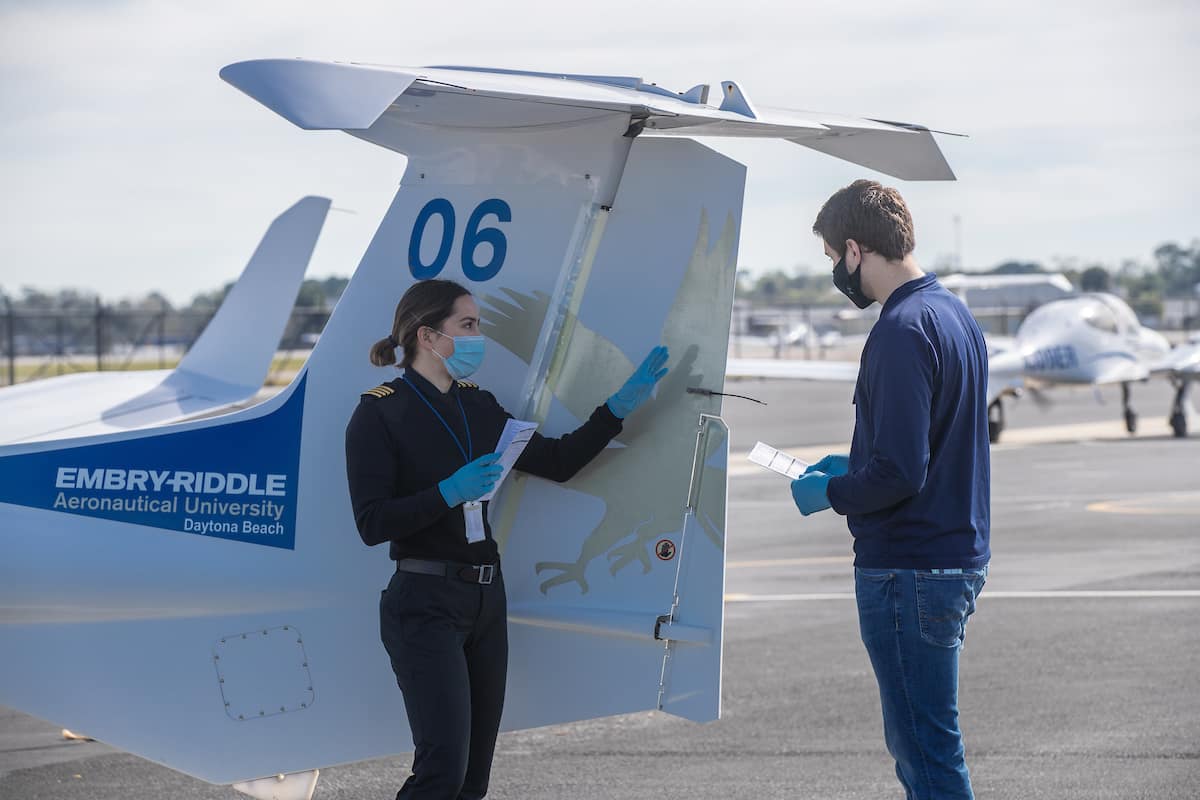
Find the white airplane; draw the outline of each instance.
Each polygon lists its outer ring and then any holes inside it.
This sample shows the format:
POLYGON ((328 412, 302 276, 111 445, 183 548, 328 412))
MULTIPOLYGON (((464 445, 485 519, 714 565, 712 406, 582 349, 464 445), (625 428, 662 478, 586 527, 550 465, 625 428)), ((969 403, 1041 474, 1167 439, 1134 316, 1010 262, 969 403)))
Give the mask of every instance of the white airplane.
POLYGON ((0 445, 62 439, 133 430, 221 411, 252 398, 263 385, 330 206, 328 198, 306 196, 273 221, 240 276, 201 335, 173 370, 113 371, 78 373, 23 383, 0 390, 0 445))
POLYGON ((309 797, 320 767, 411 750, 401 698, 378 638, 378 593, 393 568, 383 552, 362 547, 354 527, 344 475, 344 427, 362 392, 395 374, 368 365, 367 348, 390 328, 396 301, 413 281, 445 274, 469 285, 483 304, 490 352, 478 379, 518 418, 537 420, 548 436, 569 431, 619 385, 648 346, 662 341, 672 349, 672 371, 613 446, 566 486, 514 475, 490 510, 505 566, 512 653, 503 728, 516 729, 654 708, 700 722, 717 718, 720 708, 728 437, 720 416, 746 168, 687 138, 655 139, 651 134, 779 137, 905 178, 953 178, 931 134, 918 126, 756 108, 733 82, 722 84, 720 107, 708 106, 703 85, 678 95, 634 78, 537 74, 463 68, 400 68, 290 60, 240 62, 223 69, 221 77, 302 128, 339 130, 408 156, 401 187, 300 376, 276 398, 222 417, 61 442, 0 447, 0 704, 13 706, 214 783, 229 784, 254 797, 309 797))
MULTIPOLYGON (((1038 307, 1023 321, 1012 339, 989 339, 989 433, 992 443, 997 442, 1005 426, 1003 401, 1006 396, 1015 397, 1027 390, 1034 392, 1057 385, 1121 385, 1125 423, 1130 434, 1136 431, 1137 417, 1130 404, 1130 384, 1158 376, 1166 377, 1177 390, 1168 419, 1176 436, 1187 436, 1188 416, 1187 393, 1200 368, 1200 346, 1190 345, 1173 351, 1164 336, 1141 325, 1127 303, 1111 294, 1096 293, 1056 300, 1038 307)), ((858 362, 800 361, 757 359, 731 361, 726 373, 731 377, 789 378, 832 381, 855 381, 858 373, 858 362)))

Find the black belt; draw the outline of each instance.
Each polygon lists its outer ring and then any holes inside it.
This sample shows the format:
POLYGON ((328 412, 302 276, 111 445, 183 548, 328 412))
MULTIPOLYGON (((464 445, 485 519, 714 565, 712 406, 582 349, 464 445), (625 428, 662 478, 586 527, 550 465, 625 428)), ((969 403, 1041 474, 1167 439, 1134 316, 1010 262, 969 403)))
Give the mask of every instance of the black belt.
POLYGON ((421 574, 455 577, 465 582, 483 585, 490 585, 493 581, 500 564, 498 563, 476 565, 451 562, 407 558, 398 561, 395 568, 399 571, 421 574))

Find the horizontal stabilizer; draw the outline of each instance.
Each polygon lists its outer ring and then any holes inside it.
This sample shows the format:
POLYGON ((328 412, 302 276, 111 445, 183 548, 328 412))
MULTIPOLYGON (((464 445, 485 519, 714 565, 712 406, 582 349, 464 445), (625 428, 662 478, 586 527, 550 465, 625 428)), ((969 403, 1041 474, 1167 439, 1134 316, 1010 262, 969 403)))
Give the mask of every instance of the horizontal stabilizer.
POLYGON ((790 138, 792 142, 904 180, 955 180, 955 176, 930 132, 923 130, 912 130, 902 133, 896 132, 903 129, 888 130, 834 129, 833 133, 819 136, 790 138))
POLYGON ((220 71, 220 77, 302 129, 310 130, 331 129, 355 130, 369 128, 399 95, 414 82, 415 76, 400 72, 363 66, 298 60, 273 59, 241 62, 229 65, 220 71))
POLYGON ((544 73, 474 67, 399 67, 296 60, 244 61, 222 69, 223 78, 300 127, 359 131, 362 138, 389 149, 412 154, 412 124, 452 126, 456 129, 507 129, 533 135, 550 125, 582 118, 588 112, 625 112, 638 120, 638 130, 647 135, 782 138, 898 178, 914 180, 954 180, 954 176, 927 127, 913 124, 756 106, 736 82, 723 81, 721 106, 707 105, 707 86, 702 83, 684 92, 674 92, 635 77, 544 73))

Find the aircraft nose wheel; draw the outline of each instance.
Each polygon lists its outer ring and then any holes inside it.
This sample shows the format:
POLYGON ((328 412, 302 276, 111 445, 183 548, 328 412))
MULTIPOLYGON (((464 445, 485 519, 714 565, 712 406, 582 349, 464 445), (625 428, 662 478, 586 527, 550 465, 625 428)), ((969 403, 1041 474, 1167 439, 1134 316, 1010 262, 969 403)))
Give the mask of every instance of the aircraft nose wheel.
POLYGON ((1138 418, 1136 413, 1131 410, 1126 410, 1124 416, 1126 429, 1129 434, 1135 434, 1137 430, 1137 424, 1138 418))

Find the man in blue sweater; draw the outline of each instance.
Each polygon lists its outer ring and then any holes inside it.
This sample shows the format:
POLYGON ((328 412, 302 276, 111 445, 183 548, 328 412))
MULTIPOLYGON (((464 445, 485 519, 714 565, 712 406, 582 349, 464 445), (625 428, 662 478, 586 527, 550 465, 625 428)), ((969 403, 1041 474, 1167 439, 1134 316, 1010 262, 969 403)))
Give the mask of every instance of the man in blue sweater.
POLYGON ((829 508, 846 517, 854 542, 855 585, 861 635, 873 666, 880 692, 886 743, 909 800, 973 798, 958 721, 957 695, 959 654, 967 621, 985 581, 989 559, 990 473, 986 403, 987 359, 983 334, 964 304, 919 267, 912 254, 915 244, 911 215, 898 191, 861 179, 834 194, 821 209, 813 226, 834 266, 834 284, 861 309, 879 301, 883 310, 864 347, 854 397, 856 419, 850 455, 827 455, 792 484, 793 499, 804 516, 829 508))

